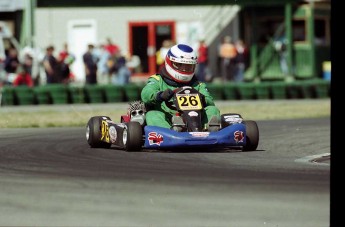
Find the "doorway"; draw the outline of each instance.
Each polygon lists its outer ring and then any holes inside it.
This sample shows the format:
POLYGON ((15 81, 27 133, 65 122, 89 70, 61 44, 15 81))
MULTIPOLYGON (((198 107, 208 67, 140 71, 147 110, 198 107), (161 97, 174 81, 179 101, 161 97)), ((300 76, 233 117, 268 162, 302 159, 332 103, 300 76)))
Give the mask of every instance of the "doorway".
POLYGON ((87 50, 87 44, 97 44, 96 33, 97 35, 96 28, 96 20, 73 20, 68 23, 68 40, 67 45, 68 43, 69 50, 75 57, 75 61, 71 66, 71 70, 75 76, 76 82, 85 83, 85 73, 83 59, 83 55, 87 50))
POLYGON ((157 66, 156 63, 156 52, 161 46, 164 40, 169 39, 175 41, 175 21, 160 21, 158 22, 129 22, 129 50, 132 55, 137 55, 141 61, 140 72, 133 75, 134 76, 149 76, 156 73, 157 66))

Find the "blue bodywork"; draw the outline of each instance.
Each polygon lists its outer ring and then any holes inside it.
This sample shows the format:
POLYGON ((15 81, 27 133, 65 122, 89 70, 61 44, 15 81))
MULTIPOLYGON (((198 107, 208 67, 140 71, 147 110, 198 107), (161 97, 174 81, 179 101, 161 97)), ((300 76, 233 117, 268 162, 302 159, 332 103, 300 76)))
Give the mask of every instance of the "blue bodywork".
POLYGON ((177 132, 170 129, 154 126, 144 126, 145 139, 144 148, 157 149, 163 148, 194 147, 214 147, 218 146, 223 147, 238 147, 246 145, 246 128, 245 124, 241 123, 230 125, 216 132, 177 132))

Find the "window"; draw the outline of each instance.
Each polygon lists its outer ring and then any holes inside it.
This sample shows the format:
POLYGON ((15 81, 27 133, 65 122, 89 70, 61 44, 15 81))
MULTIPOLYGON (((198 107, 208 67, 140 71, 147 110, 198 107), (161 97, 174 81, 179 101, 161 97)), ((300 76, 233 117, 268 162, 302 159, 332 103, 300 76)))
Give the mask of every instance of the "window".
POLYGON ((306 41, 306 27, 305 20, 294 20, 292 23, 293 37, 293 41, 306 41))
POLYGON ((327 38, 326 37, 326 21, 322 19, 315 19, 315 23, 314 27, 315 29, 315 44, 320 45, 325 45, 326 43, 327 38))

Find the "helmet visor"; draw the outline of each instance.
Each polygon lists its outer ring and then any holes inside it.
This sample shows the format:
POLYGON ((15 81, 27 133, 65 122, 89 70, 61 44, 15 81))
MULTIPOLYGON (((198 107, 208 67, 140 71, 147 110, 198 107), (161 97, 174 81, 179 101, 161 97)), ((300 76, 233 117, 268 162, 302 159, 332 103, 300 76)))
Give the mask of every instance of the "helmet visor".
POLYGON ((194 72, 196 65, 194 64, 186 64, 182 63, 172 62, 172 64, 174 68, 175 69, 179 71, 190 73, 194 72))

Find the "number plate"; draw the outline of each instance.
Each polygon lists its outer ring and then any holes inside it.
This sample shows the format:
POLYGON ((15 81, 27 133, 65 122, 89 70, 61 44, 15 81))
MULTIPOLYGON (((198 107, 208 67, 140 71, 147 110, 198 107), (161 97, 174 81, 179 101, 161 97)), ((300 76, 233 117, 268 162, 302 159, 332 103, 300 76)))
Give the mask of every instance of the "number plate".
POLYGON ((106 142, 109 143, 110 139, 109 134, 109 130, 108 123, 104 120, 102 120, 101 127, 101 134, 102 132, 101 140, 106 142))
POLYGON ((184 110, 201 110, 202 108, 202 107, 199 94, 176 94, 177 102, 179 109, 184 110))

